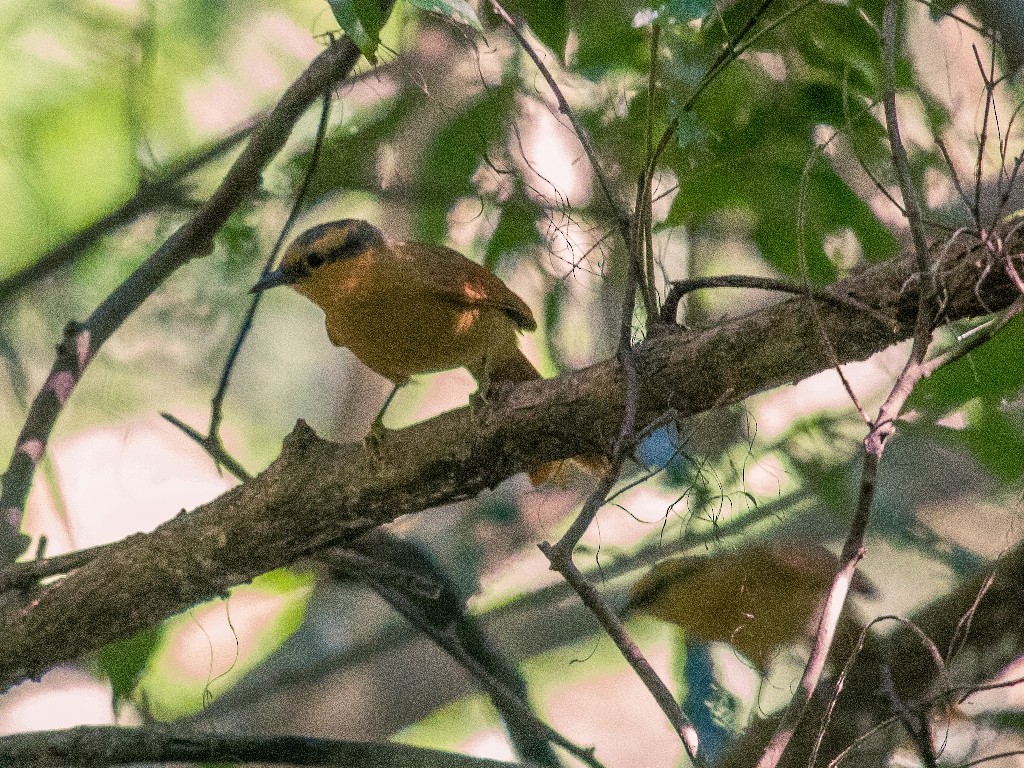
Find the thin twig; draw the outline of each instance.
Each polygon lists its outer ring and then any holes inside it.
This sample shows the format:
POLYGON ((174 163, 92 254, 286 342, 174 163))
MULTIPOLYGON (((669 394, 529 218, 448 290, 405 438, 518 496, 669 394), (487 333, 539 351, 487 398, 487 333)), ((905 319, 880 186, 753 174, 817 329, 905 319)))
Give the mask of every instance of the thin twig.
MULTIPOLYGON (((862 629, 853 653, 846 661, 836 681, 833 697, 819 730, 815 745, 811 753, 808 765, 817 765, 817 758, 826 733, 834 713, 836 701, 854 667, 855 662, 872 628, 881 623, 888 622, 896 622, 906 627, 919 639, 933 661, 940 676, 945 681, 948 677, 946 663, 934 642, 928 637, 918 625, 903 616, 895 615, 884 615, 877 617, 862 629)), ((869 738, 879 731, 890 726, 897 720, 891 716, 864 734, 849 745, 829 764, 829 768, 834 768, 863 739, 869 738)))
POLYGON ((971 625, 980 605, 982 600, 992 586, 995 580, 996 574, 994 570, 983 583, 969 609, 962 615, 950 640, 945 659, 948 664, 957 656, 965 643, 970 633, 971 625))
MULTIPOLYGON (((643 259, 634 246, 635 240, 634 234, 637 223, 638 212, 631 214, 625 210, 616 197, 600 163, 599 157, 587 131, 571 107, 550 71, 520 29, 516 21, 497 0, 490 0, 493 9, 509 28, 521 46, 541 73, 555 97, 559 112, 567 117, 588 159, 606 201, 615 215, 618 230, 628 250, 630 261, 635 261, 642 271, 643 259)), ((641 293, 647 317, 657 317, 657 309, 654 303, 653 292, 643 288, 641 293)))
MULTIPOLYGON (((590 526, 598 511, 605 502, 618 475, 629 445, 631 445, 635 434, 638 385, 638 374, 632 346, 632 323, 638 282, 643 263, 629 260, 626 283, 623 293, 619 335, 618 355, 624 382, 624 413, 613 449, 610 466, 567 531, 555 545, 547 545, 553 557, 552 567, 557 569, 554 562, 571 561, 571 554, 590 526)), ((643 191, 638 189, 638 199, 643 197, 643 191)), ((633 240, 640 236, 634 231, 633 240)))
POLYGON ((644 267, 640 280, 640 287, 644 294, 644 305, 647 312, 645 320, 648 335, 658 320, 654 270, 653 227, 653 181, 656 165, 653 146, 654 96, 657 78, 657 64, 661 27, 657 22, 652 27, 650 62, 648 85, 648 105, 646 127, 646 159, 645 168, 640 184, 642 199, 635 212, 639 220, 635 225, 643 231, 644 267))
POLYGON ((773 768, 777 765, 803 717, 805 711, 818 686, 838 624, 855 570, 864 553, 861 547, 852 556, 848 558, 845 548, 841 561, 841 569, 834 578, 823 608, 818 630, 806 665, 796 692, 781 719, 772 738, 757 763, 757 768, 773 768))
MULTIPOLYGON (((694 765, 703 767, 704 763, 698 752, 698 738, 696 730, 683 713, 677 701, 625 630, 621 621, 607 605, 593 584, 586 580, 570 559, 566 559, 556 569, 574 589, 587 607, 599 621, 605 631, 612 639, 630 665, 648 688, 676 731, 694 765)), ((555 554, 547 543, 541 543, 541 550, 553 561, 555 554)))
MULTIPOLYGON (((391 574, 382 569, 393 568, 390 557, 395 556, 404 565, 417 563, 417 555, 404 549, 388 554, 371 546, 365 554, 341 547, 335 548, 317 557, 347 576, 352 565, 357 565, 353 575, 376 592, 415 627, 468 671, 489 693, 497 709, 512 727, 526 729, 532 737, 557 745, 592 768, 602 768, 592 749, 578 746, 538 718, 524 699, 525 686, 520 678, 510 679, 515 674, 504 659, 494 659, 494 652, 488 647, 481 647, 480 637, 469 638, 466 633, 472 630, 471 622, 476 618, 466 618, 464 602, 447 591, 440 592, 427 601, 408 592, 404 578, 397 585, 391 574), (513 686, 524 688, 519 692, 513 686)), ((548 753, 549 760, 555 760, 554 753, 548 753)), ((432 574, 444 579, 443 573, 432 574)))
MULTIPOLYGON (((644 277, 644 265, 638 246, 643 240, 642 213, 639 209, 632 216, 623 210, 613 193, 588 134, 571 108, 547 67, 519 29, 518 25, 497 0, 491 0, 491 6, 508 27, 541 73, 555 97, 561 113, 567 116, 588 158, 606 200, 616 216, 619 230, 629 252, 629 264, 620 330, 619 357, 625 381, 625 412, 609 466, 596 489, 587 500, 582 511, 559 542, 552 546, 545 542, 540 545, 553 569, 559 571, 573 587, 606 629, 651 692, 675 728, 692 760, 699 766, 703 762, 698 756, 696 731, 683 714, 677 702, 625 632, 621 623, 601 599, 595 587, 584 579, 572 561, 572 552, 606 498, 617 476, 625 454, 634 434, 637 396, 637 371, 632 355, 632 321, 636 292, 644 277)), ((652 292, 640 288, 648 319, 657 315, 652 292)), ((641 189, 638 195, 640 209, 649 196, 641 189)))
POLYGON ((711 288, 747 288, 780 292, 803 296, 856 310, 873 318, 883 328, 891 334, 894 326, 894 321, 887 319, 872 308, 849 296, 838 293, 831 287, 820 288, 783 279, 744 275, 727 275, 710 277, 690 278, 673 281, 662 307, 661 321, 667 323, 675 323, 678 310, 678 305, 685 295, 696 290, 711 288))
MULTIPOLYGON (((711 65, 701 81, 680 108, 681 113, 689 112, 699 97, 727 65, 736 59, 761 37, 773 30, 795 15, 818 2, 820 0, 807 0, 783 13, 745 41, 746 35, 775 0, 762 0, 762 4, 752 14, 736 38, 727 42, 716 61, 711 65)), ((675 117, 666 128, 654 154, 655 161, 665 150, 677 132, 679 125, 679 118, 675 117)))
MULTIPOLYGON (((250 304, 222 371, 218 386, 211 401, 211 416, 207 434, 203 436, 168 413, 160 414, 199 443, 218 464, 224 464, 238 479, 245 481, 251 477, 237 461, 232 458, 224 446, 220 434, 220 428, 223 417, 223 404, 237 358, 250 331, 263 293, 259 292, 251 297, 250 304)), ((276 242, 267 257, 262 272, 264 276, 271 270, 280 250, 303 206, 308 188, 318 165, 329 121, 332 92, 326 91, 323 95, 323 103, 318 127, 310 157, 310 162, 289 213, 276 242)))
POLYGON ((550 567, 562 575, 596 617, 634 670, 651 693, 675 729, 692 761, 697 765, 703 764, 698 752, 697 733, 664 683, 626 632, 622 623, 601 598, 596 588, 582 574, 573 562, 573 551, 608 497, 634 436, 637 394, 637 373, 631 340, 632 320, 636 291, 636 266, 631 260, 624 293, 619 345, 620 368, 625 379, 625 403, 624 414, 609 466, 595 489, 588 498, 581 511, 562 538, 554 546, 542 541, 540 548, 550 562, 550 567))
POLYGON ((561 575, 595 616, 650 692, 674 728, 691 760, 697 767, 704 764, 698 751, 699 743, 696 730, 664 683, 625 630, 623 624, 601 597, 595 586, 583 576, 573 561, 574 549, 607 499, 634 438, 638 389, 638 376, 631 340, 633 311, 635 303, 637 272, 635 263, 631 260, 624 293, 619 345, 620 368, 625 379, 624 388, 625 409, 609 467, 564 536, 554 545, 542 541, 540 548, 550 562, 550 567, 561 575))
POLYGON ((489 0, 495 12, 508 27, 523 49, 534 63, 547 83, 555 98, 560 112, 567 117, 590 163, 606 201, 615 213, 620 233, 627 244, 630 238, 630 215, 624 211, 614 194, 601 166, 598 155, 587 131, 572 109, 551 73, 534 48, 525 37, 518 24, 498 0, 489 0))
POLYGON ((881 670, 882 679, 881 690, 890 705, 892 711, 914 743, 921 758, 924 768, 939 768, 932 739, 928 714, 908 705, 902 701, 895 690, 890 667, 884 664, 881 670))
MULTIPOLYGON (((814 150, 808 158, 801 175, 797 208, 797 229, 798 259, 802 286, 807 290, 811 286, 805 242, 806 226, 807 198, 811 169, 831 140, 815 146, 814 150)), ((837 374, 847 394, 858 413, 866 423, 870 424, 870 420, 852 385, 846 376, 838 359, 834 344, 825 329, 817 303, 809 297, 808 303, 815 328, 821 340, 824 351, 837 374)))
POLYGON ((975 223, 978 228, 982 228, 980 213, 980 198, 982 186, 981 182, 982 178, 989 119, 993 105, 993 88, 989 78, 986 73, 976 45, 971 45, 980 72, 985 83, 986 98, 981 131, 978 144, 978 152, 975 165, 975 192, 972 210, 975 223))
POLYGON ((43 579, 58 575, 62 575, 85 565, 106 552, 114 550, 115 544, 104 544, 47 558, 22 561, 10 564, 0 572, 0 593, 13 589, 24 589, 32 586, 43 579))
POLYGON ((1013 757, 1019 757, 1024 754, 1024 750, 1013 750, 993 754, 980 758, 961 763, 954 768, 974 768, 989 762, 1000 761, 1013 757))
POLYGON ((968 211, 972 210, 973 206, 966 193, 960 181, 958 173, 947 148, 941 136, 935 136, 934 141, 939 148, 949 171, 951 180, 958 195, 968 211))
POLYGON ((922 378, 930 376, 939 368, 949 364, 969 354, 990 340, 1024 309, 1024 298, 1017 300, 997 317, 975 332, 962 344, 956 346, 922 363, 919 369, 922 378))
POLYGON ((781 723, 757 764, 758 768, 775 768, 791 740, 807 706, 816 691, 856 566, 864 554, 864 544, 876 488, 880 462, 886 443, 895 430, 895 421, 921 374, 921 367, 931 336, 930 292, 924 283, 929 272, 928 254, 917 197, 911 178, 906 151, 901 138, 895 102, 896 0, 887 0, 883 16, 885 87, 883 103, 894 166, 904 203, 905 214, 911 231, 917 263, 918 297, 912 348, 909 357, 864 441, 864 460, 857 507, 840 557, 841 569, 833 580, 820 625, 796 693, 782 718, 781 723))

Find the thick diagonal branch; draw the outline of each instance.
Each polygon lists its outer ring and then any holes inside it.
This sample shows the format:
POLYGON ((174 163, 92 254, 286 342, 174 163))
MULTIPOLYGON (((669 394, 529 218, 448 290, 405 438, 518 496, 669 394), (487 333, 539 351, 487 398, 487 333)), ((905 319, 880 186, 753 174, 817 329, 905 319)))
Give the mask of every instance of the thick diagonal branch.
MULTIPOLYGON (((261 475, 191 512, 181 514, 152 533, 133 536, 49 588, 0 624, 0 687, 5 687, 149 626, 200 601, 221 595, 230 587, 405 514, 472 496, 514 474, 549 460, 606 452, 623 418, 623 378, 616 358, 557 379, 521 384, 487 406, 450 412, 388 436, 374 459, 359 444, 339 445, 322 440, 301 423, 286 441, 279 457, 261 475)), ((873 308, 869 315, 837 302, 821 302, 814 320, 802 296, 699 332, 666 328, 635 349, 639 384, 637 423, 641 426, 671 409, 683 417, 742 400, 757 392, 799 380, 833 365, 833 359, 820 348, 820 321, 841 362, 861 360, 912 334, 917 310, 917 292, 905 289, 916 270, 916 256, 882 263, 837 285, 835 289, 873 308), (893 318, 892 333, 879 326, 877 314, 893 318)), ((1009 277, 993 272, 979 284, 984 266, 966 244, 937 267, 936 278, 945 293, 944 321, 979 315, 1010 305, 1017 293, 1009 277)))

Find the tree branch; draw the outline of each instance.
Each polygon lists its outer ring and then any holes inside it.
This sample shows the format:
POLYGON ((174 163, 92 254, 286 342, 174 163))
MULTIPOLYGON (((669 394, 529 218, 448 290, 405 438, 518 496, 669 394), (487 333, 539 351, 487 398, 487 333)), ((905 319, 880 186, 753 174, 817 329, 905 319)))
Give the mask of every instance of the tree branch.
MULTIPOLYGON (((150 626, 200 601, 223 595, 228 588, 403 515, 471 496, 535 465, 576 455, 607 453, 622 421, 625 398, 619 361, 614 358, 558 379, 524 383, 484 406, 459 409, 389 435, 373 457, 360 444, 338 445, 320 439, 301 422, 285 442, 281 454, 261 475, 147 534, 134 535, 39 594, 0 623, 0 687, 6 687, 150 626)), ((799 296, 697 333, 679 329, 660 332, 635 349, 641 384, 637 404, 637 425, 646 424, 673 408, 681 418, 741 400, 757 392, 804 378, 830 366, 804 298, 799 296)), ((874 318, 830 302, 819 303, 820 320, 841 362, 863 359, 912 334, 917 311, 917 291, 903 292, 906 282, 917 270, 915 255, 877 265, 835 286, 893 320, 894 334, 881 329, 874 318)), ((994 271, 979 283, 984 266, 975 256, 975 248, 962 239, 960 250, 950 252, 934 272, 945 292, 944 317, 949 321, 1009 306, 1018 294, 1007 275, 994 271)))
POLYGON ((375 743, 286 736, 235 736, 184 732, 180 729, 141 729, 110 726, 81 726, 70 730, 37 732, 0 737, 0 764, 21 766, 27 768, 114 766, 142 763, 189 762, 269 763, 300 766, 349 766, 353 768, 385 768, 392 766, 406 768, 526 768, 525 764, 516 764, 393 743, 375 743))

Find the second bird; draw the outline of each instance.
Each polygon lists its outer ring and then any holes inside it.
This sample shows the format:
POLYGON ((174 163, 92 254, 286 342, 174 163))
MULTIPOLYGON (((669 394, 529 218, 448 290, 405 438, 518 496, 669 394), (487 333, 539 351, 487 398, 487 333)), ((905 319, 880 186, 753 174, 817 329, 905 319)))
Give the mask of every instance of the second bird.
MULTIPOLYGON (((289 285, 324 310, 327 334, 334 345, 347 347, 368 367, 390 380, 395 388, 383 406, 414 375, 465 367, 479 384, 520 382, 542 378, 518 348, 517 333, 536 329, 536 322, 528 305, 491 272, 450 248, 414 242, 390 242, 377 228, 362 220, 346 219, 318 225, 301 234, 288 248, 278 269, 263 276, 251 291, 256 292, 280 285, 289 285)), ((549 478, 553 469, 547 464, 529 473, 536 484, 549 478)), ((379 429, 383 407, 374 426, 379 429)))

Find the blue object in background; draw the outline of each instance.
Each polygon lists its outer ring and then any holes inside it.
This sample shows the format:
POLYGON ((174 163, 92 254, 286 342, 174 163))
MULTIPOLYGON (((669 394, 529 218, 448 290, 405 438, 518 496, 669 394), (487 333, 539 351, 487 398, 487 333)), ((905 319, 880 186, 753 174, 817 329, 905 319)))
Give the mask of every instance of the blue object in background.
POLYGON ((699 752, 707 764, 713 765, 726 753, 733 743, 736 731, 735 723, 731 723, 727 712, 735 709, 735 697, 720 685, 717 678, 709 644, 687 641, 684 669, 687 690, 682 709, 697 731, 699 742, 699 752))

